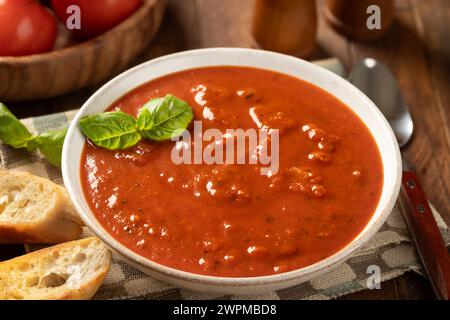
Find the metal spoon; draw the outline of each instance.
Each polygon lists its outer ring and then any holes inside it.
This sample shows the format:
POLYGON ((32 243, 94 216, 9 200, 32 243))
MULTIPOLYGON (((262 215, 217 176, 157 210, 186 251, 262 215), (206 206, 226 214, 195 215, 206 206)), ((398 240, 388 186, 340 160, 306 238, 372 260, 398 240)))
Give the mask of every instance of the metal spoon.
POLYGON ((405 146, 411 138, 413 133, 413 122, 407 105, 404 100, 397 82, 395 78, 388 68, 383 64, 371 58, 366 58, 356 65, 352 70, 349 76, 349 81, 359 88, 362 91, 377 105, 389 122, 396 136, 400 147, 405 146))
MULTIPOLYGON (((447 250, 428 202, 416 175, 411 169, 404 156, 403 159, 402 198, 409 210, 401 210, 408 226, 437 298, 448 300, 450 296, 450 259, 447 250)), ((404 100, 398 84, 393 74, 385 65, 371 58, 366 58, 354 67, 349 76, 349 81, 366 94, 377 106, 387 119, 397 138, 400 147, 405 146, 411 138, 413 133, 413 122, 408 108, 404 100)))

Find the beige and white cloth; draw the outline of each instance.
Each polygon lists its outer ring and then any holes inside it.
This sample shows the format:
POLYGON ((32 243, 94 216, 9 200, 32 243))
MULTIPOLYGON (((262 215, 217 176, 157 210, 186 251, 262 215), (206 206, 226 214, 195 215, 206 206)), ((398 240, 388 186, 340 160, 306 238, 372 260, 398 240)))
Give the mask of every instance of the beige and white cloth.
MULTIPOLYGON (((261 295, 243 296, 229 296, 191 291, 179 288, 156 280, 132 267, 119 256, 114 256, 111 269, 104 283, 96 295, 95 299, 329 299, 361 290, 366 289, 368 279, 371 274, 367 272, 368 266, 377 265, 381 271, 381 280, 385 281, 399 276, 408 271, 414 271, 422 274, 422 268, 399 209, 397 205, 379 232, 364 246, 338 267, 306 283, 290 288, 261 295)), ((38 153, 30 153, 26 151, 13 149, 0 143, 0 166, 9 169, 25 170, 37 175, 46 177, 62 185, 62 178, 59 170, 51 165, 38 153)), ((61 113, 22 120, 31 131, 38 132, 66 127, 77 111, 70 111, 65 113, 61 113)), ((343 75, 343 69, 336 59, 324 61, 318 63, 338 74, 343 75)), ((434 212, 446 244, 450 245, 450 231, 440 216, 434 212)))

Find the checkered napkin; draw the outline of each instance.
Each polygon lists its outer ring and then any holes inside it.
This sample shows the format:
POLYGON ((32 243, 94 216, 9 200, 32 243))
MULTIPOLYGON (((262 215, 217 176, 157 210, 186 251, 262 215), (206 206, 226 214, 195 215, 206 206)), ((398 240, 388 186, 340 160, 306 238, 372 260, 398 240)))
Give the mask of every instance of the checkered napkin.
MULTIPOLYGON (((114 256, 110 271, 104 283, 94 298, 99 299, 329 299, 361 290, 366 289, 369 275, 367 272, 368 266, 375 265, 380 268, 382 282, 399 276, 406 272, 411 270, 422 274, 422 269, 407 229, 402 218, 399 206, 396 206, 387 221, 373 238, 342 264, 326 273, 310 281, 297 286, 261 295, 239 296, 225 296, 217 294, 195 292, 173 286, 156 280, 132 267, 119 256, 114 256)), ((11 169, 24 170, 62 184, 62 178, 59 170, 51 165, 38 153, 30 153, 26 151, 12 149, 0 143, 0 163, 3 168, 11 169)), ((67 112, 22 120, 30 130, 36 132, 66 127, 77 111, 67 112)), ((322 61, 317 63, 342 76, 344 70, 336 59, 322 61)), ((435 211, 434 213, 446 243, 450 245, 450 231, 440 216, 435 211)), ((90 231, 85 230, 85 236, 90 231)))

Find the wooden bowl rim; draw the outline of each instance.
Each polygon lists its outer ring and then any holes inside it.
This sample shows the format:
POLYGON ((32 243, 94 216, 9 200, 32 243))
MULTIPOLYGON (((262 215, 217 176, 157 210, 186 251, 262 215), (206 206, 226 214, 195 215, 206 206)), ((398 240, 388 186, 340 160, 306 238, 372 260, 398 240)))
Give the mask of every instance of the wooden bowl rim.
POLYGON ((109 39, 114 35, 129 29, 144 18, 148 9, 154 7, 159 2, 164 2, 167 0, 142 0, 143 2, 139 9, 132 14, 119 24, 102 34, 96 37, 73 45, 68 47, 43 53, 21 56, 8 56, 0 57, 0 64, 29 64, 56 59, 64 55, 68 56, 75 53, 80 55, 80 51, 86 50, 109 39))

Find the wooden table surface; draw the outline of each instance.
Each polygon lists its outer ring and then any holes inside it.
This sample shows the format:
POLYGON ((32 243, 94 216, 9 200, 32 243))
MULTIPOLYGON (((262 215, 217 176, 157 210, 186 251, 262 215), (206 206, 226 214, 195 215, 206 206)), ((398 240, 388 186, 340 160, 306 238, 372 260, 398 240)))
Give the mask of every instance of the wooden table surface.
MULTIPOLYGON (((372 56, 382 61, 391 68, 398 79, 405 98, 411 110, 415 125, 414 137, 403 153, 417 170, 429 199, 442 215, 445 221, 450 225, 450 21, 450 0, 396 0, 397 18, 391 30, 383 39, 370 43, 358 43, 348 40, 334 32, 324 21, 320 12, 318 42, 316 51, 311 59, 338 57, 348 69, 362 57, 372 56)), ((253 0, 169 0, 169 6, 160 31, 148 49, 136 63, 169 53, 190 49, 221 46, 248 47, 252 44, 249 32, 253 4, 253 0)), ((432 291, 426 279, 410 272, 402 277, 382 283, 381 290, 368 290, 348 295, 341 299, 425 299, 432 298, 432 291)), ((78 108, 97 88, 88 88, 68 95, 43 101, 35 101, 7 104, 18 117, 29 117, 78 108)), ((22 248, 11 246, 2 246, 0 250, 0 260, 17 255, 22 248)), ((323 4, 319 0, 319 13, 323 4)))

